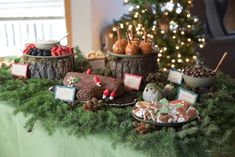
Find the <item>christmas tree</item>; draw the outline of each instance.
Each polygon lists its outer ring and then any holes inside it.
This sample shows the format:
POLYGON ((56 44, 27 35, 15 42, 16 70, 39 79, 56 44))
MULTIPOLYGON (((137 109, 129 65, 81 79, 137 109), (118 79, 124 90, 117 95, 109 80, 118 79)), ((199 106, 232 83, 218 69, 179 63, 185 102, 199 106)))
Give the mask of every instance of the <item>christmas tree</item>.
POLYGON ((158 50, 158 57, 157 61, 160 70, 166 71, 171 68, 175 68, 179 70, 185 66, 195 64, 198 60, 198 54, 196 51, 197 48, 203 48, 205 44, 205 39, 203 33, 202 25, 197 17, 191 15, 190 10, 192 6, 192 0, 124 0, 124 4, 129 5, 129 13, 124 15, 120 20, 114 21, 113 32, 114 37, 117 27, 120 27, 123 34, 127 31, 131 30, 135 31, 135 36, 143 40, 144 32, 145 30, 148 34, 147 35, 149 39, 151 39, 155 46, 158 50))

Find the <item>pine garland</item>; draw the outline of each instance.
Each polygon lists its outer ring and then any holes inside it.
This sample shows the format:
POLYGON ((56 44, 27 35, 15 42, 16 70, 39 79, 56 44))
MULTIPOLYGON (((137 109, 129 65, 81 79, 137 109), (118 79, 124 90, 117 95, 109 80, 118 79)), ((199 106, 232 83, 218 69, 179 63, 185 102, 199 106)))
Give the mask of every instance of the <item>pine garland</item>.
POLYGON ((9 104, 13 104, 15 108, 15 113, 22 112, 26 115, 31 115, 25 125, 28 131, 33 131, 34 123, 39 123, 51 134, 59 127, 63 127, 68 129, 68 133, 79 137, 97 133, 104 133, 110 136, 113 140, 113 146, 122 145, 128 146, 145 153, 150 156, 169 156, 174 157, 183 156, 187 157, 200 156, 210 156, 214 154, 209 152, 227 152, 234 153, 231 148, 232 136, 232 132, 235 127, 235 82, 230 78, 222 74, 217 75, 214 92, 205 93, 200 95, 199 102, 196 106, 200 113, 201 122, 192 121, 181 128, 162 128, 157 131, 148 133, 143 135, 135 132, 132 125, 133 119, 130 113, 132 108, 104 108, 95 112, 83 112, 82 105, 74 106, 70 106, 58 100, 54 100, 54 95, 48 92, 48 87, 60 82, 52 82, 45 80, 37 80, 33 79, 23 80, 14 80, 9 74, 8 69, 0 69, 0 101, 7 101, 9 104))

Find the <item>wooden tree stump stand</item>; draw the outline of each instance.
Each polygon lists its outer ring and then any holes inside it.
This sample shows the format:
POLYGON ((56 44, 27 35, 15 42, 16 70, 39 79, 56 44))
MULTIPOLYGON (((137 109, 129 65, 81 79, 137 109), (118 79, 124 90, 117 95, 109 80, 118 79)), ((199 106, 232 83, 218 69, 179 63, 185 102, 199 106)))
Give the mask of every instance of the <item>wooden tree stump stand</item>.
POLYGON ((74 56, 73 54, 71 55, 54 57, 50 56, 47 57, 43 56, 35 56, 27 55, 23 56, 23 60, 22 62, 26 64, 29 64, 29 72, 30 78, 46 79, 51 80, 58 80, 63 79, 68 72, 72 72, 74 67, 74 56))
POLYGON ((112 60, 110 64, 110 67, 112 71, 113 76, 117 78, 123 79, 125 74, 126 73, 133 74, 141 76, 147 77, 149 73, 154 73, 156 72, 158 68, 157 63, 157 53, 154 53, 146 55, 124 55, 116 54, 109 52, 112 58, 112 60))

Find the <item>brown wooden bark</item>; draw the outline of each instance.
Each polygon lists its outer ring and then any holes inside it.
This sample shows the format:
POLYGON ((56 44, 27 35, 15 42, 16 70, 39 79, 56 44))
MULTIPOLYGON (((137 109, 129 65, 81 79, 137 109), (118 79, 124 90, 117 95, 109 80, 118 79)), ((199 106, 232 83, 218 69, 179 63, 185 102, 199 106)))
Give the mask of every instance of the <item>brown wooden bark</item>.
POLYGON ((147 77, 148 74, 156 72, 158 67, 157 64, 157 54, 155 53, 156 54, 144 55, 139 55, 135 57, 133 55, 132 57, 128 56, 123 56, 119 57, 115 55, 116 56, 112 56, 113 58, 111 62, 111 66, 110 67, 112 71, 112 73, 114 77, 123 79, 125 73, 133 74, 142 76, 147 77))
POLYGON ((29 70, 30 78, 46 79, 51 80, 56 80, 63 79, 68 72, 72 72, 73 71, 74 63, 74 55, 55 57, 47 57, 31 56, 27 55, 23 57, 23 63, 28 64, 29 64, 29 70))

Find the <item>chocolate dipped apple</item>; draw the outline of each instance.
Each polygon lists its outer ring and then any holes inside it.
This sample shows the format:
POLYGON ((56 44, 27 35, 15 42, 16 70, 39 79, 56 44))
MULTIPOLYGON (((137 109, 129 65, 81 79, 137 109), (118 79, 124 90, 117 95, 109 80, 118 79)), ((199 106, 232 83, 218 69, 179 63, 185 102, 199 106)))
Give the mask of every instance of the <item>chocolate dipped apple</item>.
POLYGON ((128 34, 127 32, 126 35, 126 36, 128 40, 128 44, 125 49, 125 54, 128 55, 137 55, 138 53, 139 48, 138 45, 132 43, 128 34))
POLYGON ((153 50, 152 44, 149 40, 148 42, 147 35, 147 34, 148 33, 144 32, 144 39, 145 40, 141 41, 140 46, 140 52, 143 54, 151 54, 153 50))
POLYGON ((127 45, 127 40, 126 39, 122 39, 121 34, 119 26, 117 29, 117 33, 118 39, 113 46, 113 53, 120 54, 125 54, 125 49, 127 45))

